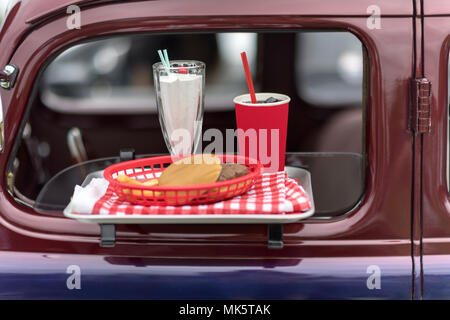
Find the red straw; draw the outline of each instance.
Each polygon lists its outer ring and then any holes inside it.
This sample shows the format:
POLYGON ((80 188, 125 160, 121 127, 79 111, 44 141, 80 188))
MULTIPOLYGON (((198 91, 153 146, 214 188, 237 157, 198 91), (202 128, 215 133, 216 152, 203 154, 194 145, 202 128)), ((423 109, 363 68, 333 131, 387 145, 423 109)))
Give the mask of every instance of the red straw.
POLYGON ((255 93, 252 80, 248 63, 247 57, 245 52, 242 52, 241 55, 242 60, 246 77, 247 82, 249 91, 250 92, 251 102, 254 104, 258 103, 257 102, 255 93))

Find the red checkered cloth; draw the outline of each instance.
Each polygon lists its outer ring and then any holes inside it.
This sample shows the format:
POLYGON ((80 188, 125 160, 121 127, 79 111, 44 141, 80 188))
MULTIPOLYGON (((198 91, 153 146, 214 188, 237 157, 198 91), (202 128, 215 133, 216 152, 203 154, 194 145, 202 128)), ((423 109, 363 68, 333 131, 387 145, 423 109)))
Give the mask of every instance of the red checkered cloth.
MULTIPOLYGON (((111 186, 108 187, 106 193, 96 202, 90 215, 114 215, 118 216, 135 215, 201 215, 206 214, 210 215, 219 214, 280 214, 299 213, 307 211, 311 208, 311 203, 306 193, 296 180, 287 177, 286 172, 276 172, 278 173, 263 174, 256 179, 255 184, 249 191, 242 195, 226 200, 214 203, 202 205, 162 206, 150 206, 134 205, 124 201, 120 200, 113 190, 111 186)), ((86 213, 78 213, 74 212, 75 214, 86 215, 86 213)))

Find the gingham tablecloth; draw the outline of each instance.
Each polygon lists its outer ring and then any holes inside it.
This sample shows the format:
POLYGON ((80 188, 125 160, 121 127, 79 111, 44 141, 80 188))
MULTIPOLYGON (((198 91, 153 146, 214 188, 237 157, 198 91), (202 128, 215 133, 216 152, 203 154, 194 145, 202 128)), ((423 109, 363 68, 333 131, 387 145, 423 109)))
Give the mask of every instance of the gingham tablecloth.
POLYGON ((118 216, 137 215, 187 215, 242 214, 280 214, 299 213, 307 211, 311 208, 311 203, 306 193, 296 180, 287 177, 286 172, 282 172, 263 174, 257 178, 253 187, 245 194, 226 200, 214 203, 202 205, 166 206, 146 206, 136 205, 120 200, 109 185, 104 195, 96 201, 90 213, 73 212, 74 214, 87 215, 114 215, 118 216))

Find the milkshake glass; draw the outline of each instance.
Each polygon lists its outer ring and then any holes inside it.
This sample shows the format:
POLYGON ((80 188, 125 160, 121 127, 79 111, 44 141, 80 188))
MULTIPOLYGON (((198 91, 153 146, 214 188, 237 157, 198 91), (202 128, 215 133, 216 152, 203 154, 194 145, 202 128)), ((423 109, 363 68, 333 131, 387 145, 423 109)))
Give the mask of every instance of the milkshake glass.
POLYGON ((205 65, 203 62, 190 60, 175 60, 170 62, 170 68, 165 67, 161 62, 153 64, 153 72, 159 120, 165 141, 171 155, 185 155, 194 153, 201 137, 203 116, 204 100, 205 74, 205 65))

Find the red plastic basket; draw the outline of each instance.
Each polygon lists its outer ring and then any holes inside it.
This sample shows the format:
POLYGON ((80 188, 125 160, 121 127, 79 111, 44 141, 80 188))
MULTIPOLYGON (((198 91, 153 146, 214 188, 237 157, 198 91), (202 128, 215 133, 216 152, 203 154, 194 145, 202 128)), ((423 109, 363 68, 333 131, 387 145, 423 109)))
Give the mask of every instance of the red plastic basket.
POLYGON ((242 194, 248 191, 255 183, 255 178, 261 174, 261 163, 257 160, 242 156, 236 155, 214 155, 220 159, 222 163, 238 163, 247 166, 249 173, 240 177, 224 181, 207 184, 203 184, 176 186, 146 186, 120 182, 116 180, 119 174, 125 174, 131 178, 142 182, 158 178, 162 171, 173 162, 172 156, 162 156, 146 158, 119 163, 108 167, 104 172, 104 177, 108 180, 114 191, 122 200, 135 204, 147 206, 152 205, 163 205, 168 206, 200 204, 215 202, 234 197, 242 194))

